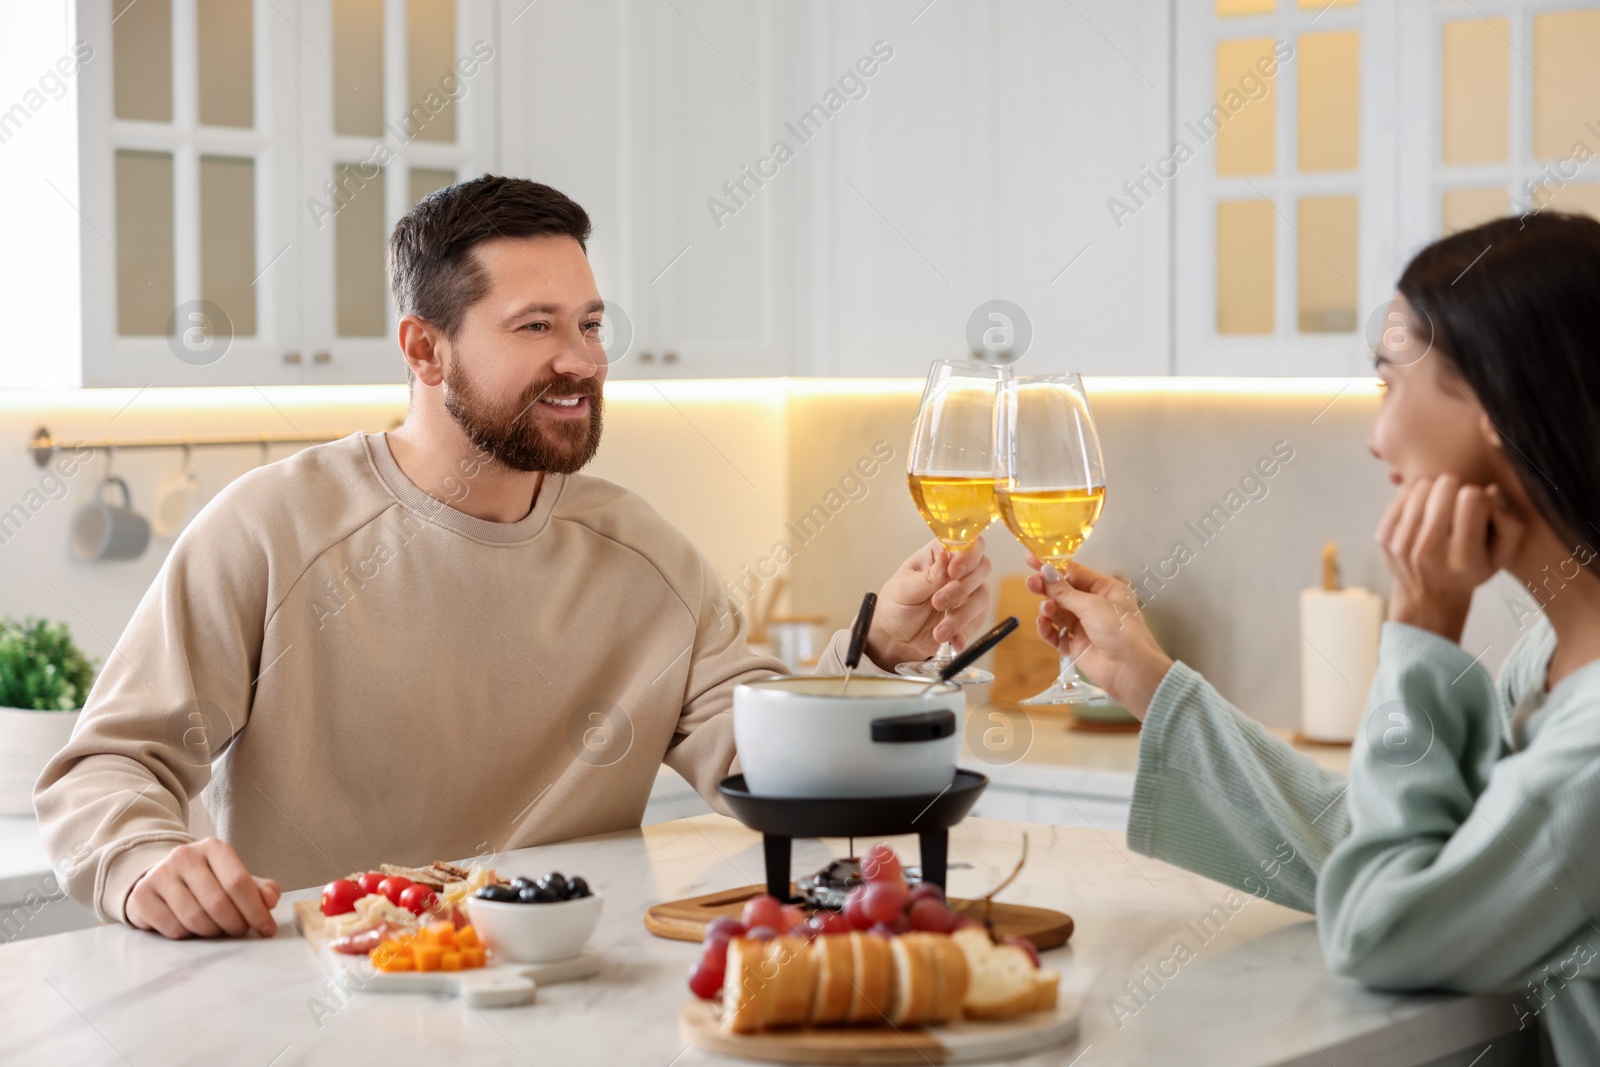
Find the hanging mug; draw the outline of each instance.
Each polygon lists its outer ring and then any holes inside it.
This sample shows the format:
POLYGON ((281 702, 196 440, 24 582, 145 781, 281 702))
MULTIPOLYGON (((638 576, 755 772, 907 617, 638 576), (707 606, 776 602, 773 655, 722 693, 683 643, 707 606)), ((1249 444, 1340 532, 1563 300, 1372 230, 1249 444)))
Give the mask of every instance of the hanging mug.
POLYGON ((199 501, 200 489, 197 473, 186 466, 184 471, 162 487, 158 494, 151 518, 155 533, 162 538, 174 538, 189 521, 199 501))
POLYGON ((74 554, 84 561, 132 560, 141 556, 147 547, 151 531, 149 521, 132 509, 130 492, 123 478, 112 476, 102 481, 97 489, 96 500, 80 509, 74 520, 71 537, 74 554), (113 485, 121 489, 123 501, 120 506, 105 501, 106 488, 113 485))

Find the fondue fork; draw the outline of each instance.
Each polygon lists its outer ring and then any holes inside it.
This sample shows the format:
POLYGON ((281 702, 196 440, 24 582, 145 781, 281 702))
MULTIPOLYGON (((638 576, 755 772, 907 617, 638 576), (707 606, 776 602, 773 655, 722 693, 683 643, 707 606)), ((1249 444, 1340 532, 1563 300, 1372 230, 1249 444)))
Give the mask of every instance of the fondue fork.
POLYGON ((1016 616, 1010 616, 992 629, 944 666, 938 677, 928 682, 918 695, 925 693, 935 685, 945 682, 989 651, 1020 625, 1016 616))
POLYGON ((854 670, 859 663, 870 628, 875 609, 877 594, 869 591, 864 597, 856 619, 853 625, 845 662, 844 681, 839 695, 845 695, 854 670))

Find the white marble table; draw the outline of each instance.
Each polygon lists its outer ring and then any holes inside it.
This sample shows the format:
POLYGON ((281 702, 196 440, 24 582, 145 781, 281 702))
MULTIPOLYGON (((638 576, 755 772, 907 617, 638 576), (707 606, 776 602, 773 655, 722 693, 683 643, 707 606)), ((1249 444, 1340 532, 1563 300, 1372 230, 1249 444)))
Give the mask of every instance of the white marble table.
MULTIPOLYGON (((544 988, 533 1006, 481 1012, 445 996, 335 995, 291 925, 287 903, 279 906, 280 933, 274 940, 173 942, 110 926, 0 947, 0 1061, 51 1065, 112 1063, 242 1065, 446 1063, 674 1067, 720 1062, 683 1047, 675 1022, 697 946, 650 937, 640 923, 649 904, 762 880, 760 838, 729 819, 712 815, 496 856, 501 871, 537 875, 553 868, 585 876, 607 896, 593 947, 606 959, 600 977, 544 988)), ((1229 914, 1225 887, 1127 852, 1120 836, 1099 831, 970 819, 952 831, 951 858, 974 866, 950 872, 955 896, 985 889, 1015 862, 1022 833, 1031 834, 1031 859, 1004 899, 1065 910, 1079 925, 1070 945, 1044 957, 1085 1000, 1078 1043, 1026 1062, 1042 1064, 1326 1065, 1427 1063, 1463 1051, 1462 1065, 1515 1024, 1508 1001, 1496 997, 1394 996, 1365 991, 1323 969, 1309 917, 1255 900, 1229 914), (1194 958, 1169 965, 1159 987, 1149 976, 1183 939, 1194 958), (1192 926, 1219 905, 1224 916, 1205 939, 1192 926), (1147 991, 1135 1002, 1123 983, 1142 981, 1147 991)), ((796 842, 796 870, 820 867, 843 842, 796 842)), ((915 839, 894 839, 903 856, 915 856, 915 839)))

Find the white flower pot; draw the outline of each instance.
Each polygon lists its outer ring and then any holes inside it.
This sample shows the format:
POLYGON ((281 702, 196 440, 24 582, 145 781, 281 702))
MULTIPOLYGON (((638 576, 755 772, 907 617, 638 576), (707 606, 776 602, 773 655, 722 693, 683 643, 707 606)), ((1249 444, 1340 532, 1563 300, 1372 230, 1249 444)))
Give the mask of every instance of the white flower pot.
POLYGON ((81 712, 39 711, 0 707, 0 815, 32 815, 34 811, 32 800, 33 789, 46 764, 69 740, 81 712))

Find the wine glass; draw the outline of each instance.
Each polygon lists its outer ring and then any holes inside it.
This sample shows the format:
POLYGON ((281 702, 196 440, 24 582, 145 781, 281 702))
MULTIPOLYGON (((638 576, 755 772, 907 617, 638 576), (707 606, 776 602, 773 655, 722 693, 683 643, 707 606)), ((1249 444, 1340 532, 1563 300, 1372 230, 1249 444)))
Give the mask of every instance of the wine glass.
MULTIPOLYGON (((998 501, 1001 517, 1019 541, 1041 560, 1062 571, 1090 533, 1102 511, 1105 494, 1104 465, 1099 441, 1080 375, 1064 374, 1015 378, 1001 383, 998 416, 998 501)), ((1044 692, 1018 702, 1026 706, 1097 702, 1108 699, 1104 690, 1080 680, 1070 654, 1062 652, 1058 680, 1044 692)))
MULTIPOLYGON (((995 443, 998 385, 1010 375, 1008 368, 952 361, 937 361, 931 366, 916 422, 909 461, 909 489, 918 510, 944 548, 952 553, 972 545, 997 516, 995 443)), ((955 657, 950 641, 942 644, 932 659, 898 664, 895 671, 911 677, 934 678, 955 657)), ((992 673, 970 666, 949 679, 958 684, 982 684, 993 680, 992 673)))

